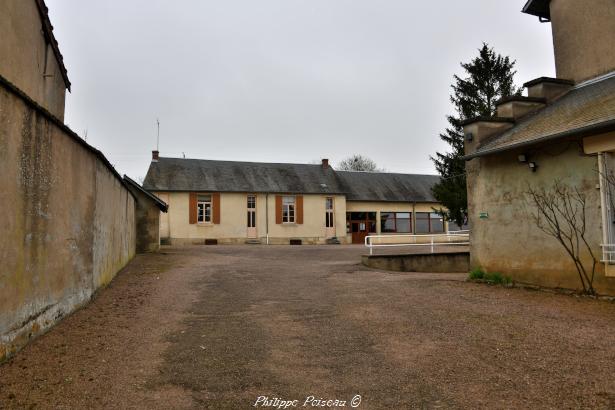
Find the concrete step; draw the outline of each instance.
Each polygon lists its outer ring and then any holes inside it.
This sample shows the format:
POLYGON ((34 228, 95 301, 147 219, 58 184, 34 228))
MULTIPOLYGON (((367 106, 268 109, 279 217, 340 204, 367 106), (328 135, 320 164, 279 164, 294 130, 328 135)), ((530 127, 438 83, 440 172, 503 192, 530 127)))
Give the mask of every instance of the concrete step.
POLYGON ((258 239, 247 239, 245 243, 247 244, 254 245, 258 245, 262 244, 260 240, 258 239))
POLYGON ((337 237, 331 237, 333 238, 328 238, 326 241, 327 244, 332 245, 340 245, 341 243, 337 237))

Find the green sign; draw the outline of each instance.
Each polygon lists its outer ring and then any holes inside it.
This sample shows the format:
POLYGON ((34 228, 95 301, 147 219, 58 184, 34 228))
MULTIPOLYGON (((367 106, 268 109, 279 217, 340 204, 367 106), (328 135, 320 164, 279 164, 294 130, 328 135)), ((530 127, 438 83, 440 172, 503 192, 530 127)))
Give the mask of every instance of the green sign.
POLYGON ((482 219, 489 219, 489 215, 488 212, 482 212, 479 214, 479 218, 482 219))

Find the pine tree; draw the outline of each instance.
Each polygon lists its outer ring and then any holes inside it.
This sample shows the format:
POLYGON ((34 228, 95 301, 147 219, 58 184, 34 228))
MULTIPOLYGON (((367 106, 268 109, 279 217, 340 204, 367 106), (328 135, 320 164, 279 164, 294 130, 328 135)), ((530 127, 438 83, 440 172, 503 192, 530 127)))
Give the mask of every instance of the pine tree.
POLYGON ((449 127, 439 137, 451 147, 450 152, 436 153, 436 157, 431 157, 442 180, 432 188, 435 197, 446 209, 439 209, 438 212, 449 221, 456 222, 461 228, 467 221, 467 195, 464 154, 464 139, 462 121, 479 116, 494 116, 497 110, 495 104, 500 98, 513 95, 520 95, 521 89, 514 86, 514 72, 515 61, 496 53, 493 48, 484 43, 477 56, 469 63, 460 64, 468 77, 464 78, 454 75, 453 93, 450 98, 455 108, 455 114, 447 117, 449 127))

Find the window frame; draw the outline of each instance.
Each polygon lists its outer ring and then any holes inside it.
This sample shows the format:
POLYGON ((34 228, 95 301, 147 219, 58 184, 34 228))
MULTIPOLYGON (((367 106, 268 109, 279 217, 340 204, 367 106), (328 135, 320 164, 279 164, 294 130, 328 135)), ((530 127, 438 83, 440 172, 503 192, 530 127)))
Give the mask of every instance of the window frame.
POLYGON ((293 195, 282 196, 282 210, 281 208, 282 216, 282 224, 296 224, 296 213, 297 197, 293 195), (292 203, 287 203, 285 199, 292 198, 292 203))
POLYGON ((325 200, 325 227, 328 228, 334 228, 335 226, 334 213, 334 198, 332 197, 327 197, 325 200))
POLYGON ((247 228, 256 228, 256 195, 254 194, 248 194, 247 197, 247 228))
POLYGON ((205 194, 201 195, 197 195, 197 224, 203 225, 212 224, 213 222, 213 198, 211 194, 205 194), (205 197, 209 197, 209 200, 201 200, 205 197))
POLYGON ((414 234, 413 217, 413 213, 410 211, 396 212, 392 211, 380 212, 380 232, 384 234, 397 234, 395 233, 404 234, 414 234), (409 231, 399 231, 397 220, 407 220, 409 224, 409 231), (386 221, 393 221, 393 230, 384 230, 383 223, 386 221), (398 214, 406 214, 409 216, 406 218, 402 218, 398 217, 398 214), (383 215, 392 215, 392 219, 383 219, 383 215))
POLYGON ((415 221, 415 225, 414 229, 415 229, 417 235, 441 234, 446 233, 446 223, 445 219, 441 216, 434 212, 416 212, 414 217, 415 221), (418 232, 417 226, 419 221, 427 221, 427 225, 428 231, 426 232, 418 232), (433 221, 437 219, 441 219, 442 226, 442 230, 434 231, 432 220, 433 221), (423 217, 427 214, 427 218, 423 217))

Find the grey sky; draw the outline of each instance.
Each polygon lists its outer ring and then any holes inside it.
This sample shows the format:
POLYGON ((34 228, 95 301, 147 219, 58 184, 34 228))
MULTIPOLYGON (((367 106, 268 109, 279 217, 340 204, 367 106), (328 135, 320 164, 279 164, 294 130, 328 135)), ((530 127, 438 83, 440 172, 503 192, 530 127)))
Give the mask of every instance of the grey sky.
POLYGON ((353 152, 368 155, 382 167, 394 172, 434 173, 429 154, 446 148, 437 137, 446 125, 445 117, 451 110, 448 98, 453 74, 460 73, 459 63, 475 56, 483 41, 517 60, 518 84, 542 75, 554 76, 554 67, 550 26, 519 12, 525 0, 414 1, 410 0, 180 0, 46 0, 74 90, 67 98, 66 123, 81 136, 87 128, 88 142, 102 150, 119 171, 137 178, 145 175, 156 140, 156 117, 161 121, 160 155, 197 158, 276 162, 309 162, 326 156, 336 163, 353 152))

